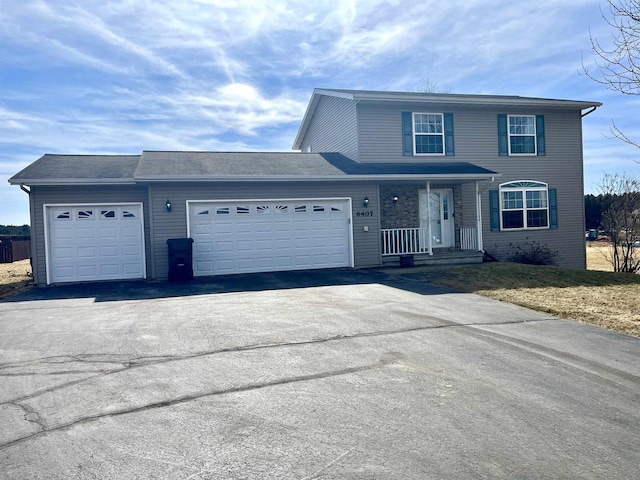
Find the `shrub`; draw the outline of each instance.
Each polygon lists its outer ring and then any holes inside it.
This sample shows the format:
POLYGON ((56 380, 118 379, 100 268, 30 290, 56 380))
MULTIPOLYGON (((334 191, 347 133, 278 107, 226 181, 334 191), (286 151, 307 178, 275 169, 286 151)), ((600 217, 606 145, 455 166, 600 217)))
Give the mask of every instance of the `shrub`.
POLYGON ((551 250, 547 245, 533 241, 522 244, 509 244, 509 252, 507 256, 510 261, 518 263, 534 265, 555 265, 558 254, 558 251, 551 250))

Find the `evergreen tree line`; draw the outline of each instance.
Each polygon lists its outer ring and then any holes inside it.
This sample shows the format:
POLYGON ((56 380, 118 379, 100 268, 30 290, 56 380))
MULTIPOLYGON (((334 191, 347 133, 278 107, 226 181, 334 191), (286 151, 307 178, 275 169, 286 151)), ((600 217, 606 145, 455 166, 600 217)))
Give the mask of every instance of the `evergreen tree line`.
POLYGON ((620 204, 621 202, 616 201, 621 200, 626 196, 633 195, 637 195, 637 193, 627 193, 623 195, 605 194, 594 195, 592 194, 585 195, 584 200, 585 218, 586 230, 597 229, 603 226, 602 217, 605 212, 611 208, 613 203, 620 204))
POLYGON ((30 226, 25 224, 21 226, 7 225, 0 225, 0 235, 7 236, 25 236, 30 237, 30 226))

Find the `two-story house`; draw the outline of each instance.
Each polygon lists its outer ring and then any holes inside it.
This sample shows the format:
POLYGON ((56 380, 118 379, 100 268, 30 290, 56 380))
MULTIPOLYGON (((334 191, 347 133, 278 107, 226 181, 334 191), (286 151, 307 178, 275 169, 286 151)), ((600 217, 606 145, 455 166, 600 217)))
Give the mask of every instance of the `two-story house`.
POLYGON ((194 239, 192 264, 194 276, 341 267, 372 267, 397 263, 410 254, 415 262, 481 261, 484 250, 499 258, 507 255, 510 246, 536 242, 557 251, 560 266, 585 268, 583 192, 582 117, 602 104, 593 102, 501 96, 410 93, 315 89, 293 145, 299 152, 169 152, 145 151, 138 155, 45 155, 8 180, 30 194, 34 280, 39 284, 122 279, 167 279, 169 267, 167 239, 188 237, 194 239))

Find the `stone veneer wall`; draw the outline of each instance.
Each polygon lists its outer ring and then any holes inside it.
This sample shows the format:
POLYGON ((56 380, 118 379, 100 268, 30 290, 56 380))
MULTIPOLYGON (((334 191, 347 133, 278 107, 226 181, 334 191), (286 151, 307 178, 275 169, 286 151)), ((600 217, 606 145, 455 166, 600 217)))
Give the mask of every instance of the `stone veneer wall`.
MULTIPOLYGON (((425 185, 409 184, 382 184, 380 188, 381 224, 381 229, 398 228, 418 228, 420 225, 418 191, 427 187, 425 185), (398 195, 398 202, 394 203, 393 200, 394 195, 398 195)), ((455 237, 456 246, 458 249, 460 244, 459 231, 459 227, 463 225, 462 190, 460 185, 444 184, 432 184, 431 189, 440 189, 449 188, 453 189, 453 196, 455 219, 455 237)))
POLYGON ((381 224, 381 229, 398 228, 418 228, 420 224, 419 214, 418 185, 385 184, 380 186, 381 224), (398 201, 394 204, 393 199, 394 195, 398 195, 398 201))

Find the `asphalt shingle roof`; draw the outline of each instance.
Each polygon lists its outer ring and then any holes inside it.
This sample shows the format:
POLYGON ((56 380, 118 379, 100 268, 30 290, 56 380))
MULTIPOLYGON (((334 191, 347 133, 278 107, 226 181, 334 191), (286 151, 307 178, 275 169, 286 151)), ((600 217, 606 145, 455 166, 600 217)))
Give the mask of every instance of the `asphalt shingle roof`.
POLYGON ((134 183, 140 181, 199 181, 288 180, 322 180, 358 178, 363 179, 373 179, 391 176, 395 178, 420 176, 425 177, 434 176, 451 178, 488 177, 497 173, 467 162, 395 163, 357 163, 338 153, 254 152, 191 152, 145 151, 140 155, 45 155, 8 180, 13 184, 70 184, 111 183, 134 183))
POLYGON ((371 176, 380 175, 456 175, 493 174, 497 173, 466 162, 412 163, 403 164, 391 163, 357 163, 338 153, 253 152, 154 152, 144 151, 135 174, 135 179, 158 179, 162 177, 172 178, 199 177, 205 179, 209 177, 254 177, 258 176, 297 177, 323 177, 330 176, 343 177, 353 175, 371 176))
POLYGON ((322 154, 304 154, 293 152, 168 152, 144 151, 136 171, 136 178, 158 177, 162 176, 171 177, 198 176, 196 177, 239 176, 292 176, 307 175, 311 176, 340 175, 345 174, 325 160, 322 154))
POLYGON ((46 154, 12 177, 9 181, 15 184, 37 181, 41 183, 48 181, 59 183, 88 183, 97 182, 132 183, 135 170, 141 155, 70 155, 46 154))

